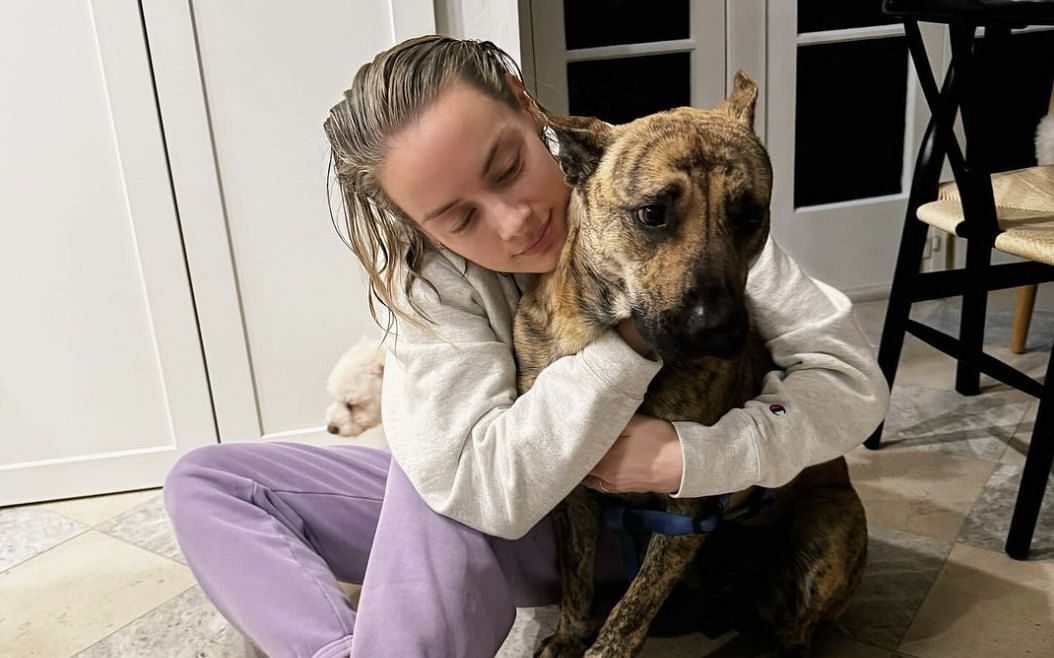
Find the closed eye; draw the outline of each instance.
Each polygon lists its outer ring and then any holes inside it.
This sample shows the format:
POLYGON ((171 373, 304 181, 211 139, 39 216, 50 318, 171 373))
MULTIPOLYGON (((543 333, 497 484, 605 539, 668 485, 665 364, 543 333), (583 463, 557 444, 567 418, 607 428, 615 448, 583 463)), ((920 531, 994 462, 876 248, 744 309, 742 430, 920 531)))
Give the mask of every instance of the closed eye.
POLYGON ((475 212, 474 208, 467 213, 464 217, 451 231, 453 233, 460 233, 466 230, 470 225, 473 219, 475 212))
POLYGON ((495 183, 500 185, 509 182, 518 174, 523 162, 522 158, 518 154, 513 164, 500 175, 495 181, 495 183))

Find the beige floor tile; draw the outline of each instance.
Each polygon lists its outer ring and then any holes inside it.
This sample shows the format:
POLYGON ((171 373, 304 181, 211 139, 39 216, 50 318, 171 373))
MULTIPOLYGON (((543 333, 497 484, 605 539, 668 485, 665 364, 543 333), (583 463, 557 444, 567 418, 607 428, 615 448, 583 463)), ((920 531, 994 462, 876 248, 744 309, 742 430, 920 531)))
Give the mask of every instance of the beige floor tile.
POLYGON ((146 490, 65 500, 39 504, 37 507, 54 511, 64 516, 89 526, 94 526, 116 517, 149 500, 154 497, 160 492, 160 488, 146 490))
POLYGON ((993 656, 1054 656, 1054 562, 1018 562, 1002 554, 959 544, 955 546, 899 650, 921 658, 989 658, 993 656))
MULTIPOLYGON (((867 336, 870 343, 877 346, 880 340, 887 308, 887 300, 876 301, 854 304, 852 312, 867 336)), ((915 319, 920 318, 933 311, 941 302, 937 301, 929 301, 916 303, 912 308, 911 317, 915 319)))
POLYGON ((250 645, 217 610, 200 588, 195 585, 138 618, 85 650, 77 653, 74 658, 155 658, 215 658, 222 655, 231 658, 242 655, 238 650, 250 645), (223 642, 222 650, 216 643, 223 642))
POLYGON ((53 511, 40 509, 31 505, 0 509, 0 572, 8 569, 64 542, 88 529, 85 525, 63 516, 53 511))
POLYGON ((874 452, 861 446, 847 456, 853 482, 864 504, 869 523, 951 542, 956 538, 965 517, 997 465, 994 461, 963 457, 948 453, 905 449, 890 445, 874 452))
POLYGON ((922 386, 950 390, 954 388, 955 372, 955 361, 946 355, 911 335, 906 335, 895 380, 895 386, 922 386))
POLYGON ((0 617, 0 657, 23 658, 34 657, 59 658, 74 655, 195 584, 187 567, 95 531, 88 531, 5 572, 0 575, 3 611, 0 617))

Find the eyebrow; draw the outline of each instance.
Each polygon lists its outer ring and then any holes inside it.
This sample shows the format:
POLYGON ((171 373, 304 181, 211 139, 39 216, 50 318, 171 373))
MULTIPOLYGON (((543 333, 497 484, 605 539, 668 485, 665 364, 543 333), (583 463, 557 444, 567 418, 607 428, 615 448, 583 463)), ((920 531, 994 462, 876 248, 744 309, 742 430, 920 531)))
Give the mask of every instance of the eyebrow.
MULTIPOLYGON (((484 178, 490 169, 501 145, 506 135, 509 131, 509 127, 505 127, 497 135, 489 148, 481 174, 484 178)), ((426 214, 422 220, 423 223, 440 216, 459 203, 461 199, 456 199, 426 214)))

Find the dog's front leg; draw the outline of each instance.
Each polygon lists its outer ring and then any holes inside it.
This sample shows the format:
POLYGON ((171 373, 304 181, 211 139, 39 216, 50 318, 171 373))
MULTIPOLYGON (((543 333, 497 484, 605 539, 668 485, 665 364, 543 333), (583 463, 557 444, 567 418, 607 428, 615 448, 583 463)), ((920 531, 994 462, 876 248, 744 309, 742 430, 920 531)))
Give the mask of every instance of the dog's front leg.
POLYGON ((584 654, 588 639, 595 628, 590 623, 589 612, 594 593, 594 565, 600 525, 600 510, 596 500, 583 486, 579 486, 553 511, 553 519, 557 543, 562 590, 559 620, 554 634, 544 641, 534 656, 544 658, 579 658, 584 654))
POLYGON ((705 535, 692 535, 672 536, 656 534, 652 536, 640 570, 605 622, 596 641, 585 654, 586 658, 617 658, 633 656, 639 651, 646 637, 650 624, 673 588, 697 554, 705 539, 705 535))

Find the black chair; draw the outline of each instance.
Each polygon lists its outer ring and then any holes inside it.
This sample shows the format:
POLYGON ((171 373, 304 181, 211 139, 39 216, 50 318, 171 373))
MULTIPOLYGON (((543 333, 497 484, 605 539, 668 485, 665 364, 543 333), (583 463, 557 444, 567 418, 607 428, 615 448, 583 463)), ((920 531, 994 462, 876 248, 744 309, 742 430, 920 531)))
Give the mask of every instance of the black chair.
MULTIPOLYGON (((1049 362, 1043 384, 982 351, 988 291, 1054 280, 1054 167, 1036 167, 993 175, 977 145, 990 126, 980 126, 975 106, 981 93, 975 33, 984 27, 985 51, 990 52, 1010 38, 1010 29, 1030 25, 1054 25, 1054 0, 884 0, 883 11, 903 20, 909 49, 932 115, 915 166, 878 360, 892 388, 906 331, 957 360, 955 389, 964 396, 980 393, 980 372, 1039 399, 1039 408, 1005 548, 1013 559, 1027 558, 1054 455, 1054 387, 1054 357, 1049 362), (966 266, 962 269, 923 273, 919 272, 929 225, 966 239, 966 266), (908 318, 912 303, 961 295, 962 313, 958 339, 908 318), (952 58, 940 90, 931 70, 918 22, 937 22, 949 26, 952 58), (1024 258, 1029 262, 991 265, 992 248, 1024 258), (953 130, 956 113, 961 113, 965 146, 961 149, 953 130), (942 184, 938 180, 946 158, 954 174, 954 182, 942 184)), ((866 442, 868 449, 880 448, 882 426, 866 442)))

